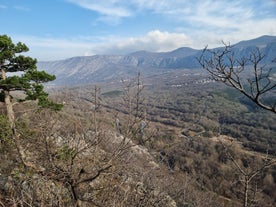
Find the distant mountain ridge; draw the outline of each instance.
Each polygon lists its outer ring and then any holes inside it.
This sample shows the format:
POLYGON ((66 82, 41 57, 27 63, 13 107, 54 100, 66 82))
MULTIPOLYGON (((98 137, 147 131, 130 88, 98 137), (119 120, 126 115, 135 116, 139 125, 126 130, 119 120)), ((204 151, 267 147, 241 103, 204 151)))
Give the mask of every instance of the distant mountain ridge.
MULTIPOLYGON (((139 51, 131 53, 127 55, 105 55, 85 56, 73 57, 68 59, 55 61, 44 61, 38 62, 38 68, 46 71, 57 76, 55 84, 68 85, 68 84, 72 85, 87 84, 91 83, 109 81, 113 79, 119 79, 126 76, 133 76, 139 71, 145 75, 154 74, 170 70, 181 69, 199 69, 200 66, 195 58, 201 55, 202 50, 198 50, 187 47, 182 47, 169 52, 164 52, 156 53, 158 52, 139 51)), ((266 36, 268 35, 254 39, 240 42, 234 45, 233 48, 237 57, 248 56, 252 50, 258 47, 265 56, 264 63, 270 63, 276 56, 276 36, 266 36)))
POLYGON ((255 39, 249 40, 245 40, 240 42, 236 44, 233 45, 235 46, 242 47, 246 47, 251 46, 260 47, 260 48, 267 45, 268 44, 272 43, 276 43, 276 36, 273 36, 266 35, 259 37, 255 39))

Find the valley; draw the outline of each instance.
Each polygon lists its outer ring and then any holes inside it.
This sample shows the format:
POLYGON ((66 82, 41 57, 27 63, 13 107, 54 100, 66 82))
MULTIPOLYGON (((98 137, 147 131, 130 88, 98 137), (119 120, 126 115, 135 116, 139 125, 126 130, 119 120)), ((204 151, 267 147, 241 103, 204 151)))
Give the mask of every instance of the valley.
MULTIPOLYGON (((154 158, 155 162, 159 163, 169 172, 163 179, 168 176, 177 181, 164 184, 170 186, 171 194, 177 202, 180 207, 183 194, 188 189, 184 189, 176 183, 183 182, 176 177, 187 177, 195 188, 192 194, 199 193, 203 190, 214 195, 212 202, 221 202, 221 206, 238 206, 242 195, 240 188, 243 184, 238 181, 241 174, 229 156, 229 152, 234 156, 236 161, 248 172, 254 171, 268 159, 275 159, 276 138, 276 117, 272 114, 261 109, 244 100, 243 95, 221 83, 214 82, 205 71, 186 70, 168 71, 154 76, 143 76, 123 79, 107 83, 101 83, 94 85, 79 86, 52 89, 53 96, 60 102, 62 100, 76 112, 80 114, 92 113, 95 106, 95 88, 98 92, 97 97, 98 103, 101 108, 99 115, 104 123, 109 123, 110 127, 116 130, 116 116, 120 121, 123 136, 131 137, 134 143, 145 147, 154 158), (147 123, 143 137, 139 133, 140 125, 143 121, 147 123), (129 120, 133 120, 134 134, 128 132, 129 120), (176 196, 174 190, 179 190, 180 195, 176 196)), ((255 180, 263 192, 257 195, 262 206, 273 206, 275 202, 275 196, 273 192, 276 187, 276 183, 272 181, 268 185, 266 179, 270 176, 274 177, 276 168, 272 166, 255 180)))
MULTIPOLYGON (((201 69, 198 59, 203 50, 197 50, 190 48, 180 48, 170 52, 156 53, 145 51, 139 51, 124 55, 102 55, 74 57, 68 59, 44 62, 38 62, 38 68, 56 76, 56 80, 44 85, 52 102, 45 102, 51 107, 42 107, 30 98, 22 103, 23 93, 10 93, 15 115, 15 130, 11 131, 4 103, 0 103, 0 161, 0 206, 16 206, 18 202, 22 206, 127 206, 204 207, 272 207, 276 205, 276 117, 273 112, 263 109, 243 94, 221 81, 215 81, 206 70, 201 69), (63 104, 62 110, 53 110, 51 103, 63 104), (15 134, 18 139, 13 141, 15 134)), ((275 82, 276 63, 274 59, 276 48, 276 38, 272 36, 263 36, 253 40, 243 41, 233 46, 234 52, 230 55, 241 60, 246 56, 252 57, 252 48, 260 47, 259 51, 265 54, 260 64, 268 68, 260 71, 260 79, 265 86, 275 82)), ((246 89, 254 84, 254 65, 251 61, 242 63, 242 72, 238 78, 246 83, 246 89)), ((276 99, 275 84, 261 99, 262 103, 272 106, 276 99)), ((221 48, 212 48, 210 52, 221 51, 221 48)), ((231 68, 239 69, 236 62, 231 68)), ((252 88, 251 93, 258 89, 252 88)))

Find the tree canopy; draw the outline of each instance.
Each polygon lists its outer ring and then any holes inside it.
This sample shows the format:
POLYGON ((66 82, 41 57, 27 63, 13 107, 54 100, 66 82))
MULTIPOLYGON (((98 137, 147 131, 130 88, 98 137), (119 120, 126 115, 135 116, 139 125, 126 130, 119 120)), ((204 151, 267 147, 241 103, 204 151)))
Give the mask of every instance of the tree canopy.
POLYGON ((23 91, 25 95, 24 99, 20 99, 20 101, 31 100, 38 100, 38 105, 41 107, 49 107, 57 110, 61 109, 61 105, 53 102, 48 99, 48 94, 44 90, 43 83, 55 80, 55 76, 49 74, 44 71, 39 71, 36 66, 37 60, 20 54, 29 51, 29 48, 24 44, 20 42, 14 44, 11 38, 6 35, 0 35, 0 68, 1 72, 0 81, 0 101, 5 102, 6 106, 10 100, 10 91, 23 91))

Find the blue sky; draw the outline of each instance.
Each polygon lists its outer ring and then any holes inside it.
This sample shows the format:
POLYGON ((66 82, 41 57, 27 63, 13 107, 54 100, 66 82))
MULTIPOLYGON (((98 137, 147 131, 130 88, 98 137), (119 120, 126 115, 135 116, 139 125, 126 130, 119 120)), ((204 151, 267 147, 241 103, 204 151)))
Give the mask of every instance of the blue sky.
POLYGON ((203 48, 207 44, 211 47, 220 46, 222 41, 233 43, 243 40, 256 38, 262 35, 276 35, 276 0, 155 0, 0 0, 0 34, 7 34, 16 42, 20 41, 25 43, 30 49, 29 55, 40 60, 57 60, 77 56, 101 54, 127 54, 139 50, 146 50, 154 52, 169 51, 181 47, 203 48))

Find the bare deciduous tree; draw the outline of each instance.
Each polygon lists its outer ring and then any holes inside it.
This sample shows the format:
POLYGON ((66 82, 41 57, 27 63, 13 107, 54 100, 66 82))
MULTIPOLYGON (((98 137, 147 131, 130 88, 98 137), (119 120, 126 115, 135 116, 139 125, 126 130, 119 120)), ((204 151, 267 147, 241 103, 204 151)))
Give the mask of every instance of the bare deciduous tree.
POLYGON ((137 75, 137 76, 133 79, 129 81, 122 81, 123 85, 124 93, 123 101, 126 109, 127 109, 127 122, 126 124, 124 136, 125 136, 133 140, 137 140, 139 144, 143 144, 145 143, 144 130, 147 124, 145 120, 145 116, 146 112, 145 110, 144 103, 145 99, 143 97, 142 93, 144 89, 144 85, 142 84, 140 71, 137 75))
MULTIPOLYGON (((272 68, 269 68, 261 62, 264 60, 265 56, 260 50, 259 48, 253 49, 248 57, 236 57, 232 46, 223 42, 224 48, 216 50, 209 50, 206 46, 201 55, 197 60, 202 67, 202 68, 208 71, 211 75, 213 79, 217 81, 222 82, 236 89, 246 96, 263 109, 276 113, 276 99, 272 100, 271 103, 264 101, 264 98, 271 94, 276 87, 276 83, 272 76, 272 68), (249 78, 247 74, 244 74, 249 68, 253 68, 249 78)), ((276 61, 274 58, 273 62, 276 61)))
POLYGON ((258 193, 258 187, 256 182, 254 186, 254 179, 258 181, 258 177, 264 173, 267 168, 271 168, 272 166, 276 164, 276 160, 272 158, 267 154, 261 159, 260 163, 255 163, 255 162, 251 164, 247 168, 245 167, 240 163, 238 161, 234 156, 232 151, 230 150, 232 144, 233 146, 233 142, 229 145, 224 144, 221 140, 220 143, 223 147, 227 156, 228 159, 233 163, 236 170, 238 171, 239 175, 239 182, 242 184, 243 188, 242 193, 243 191, 243 207, 248 207, 253 206, 254 203, 256 198, 256 194, 258 193))

